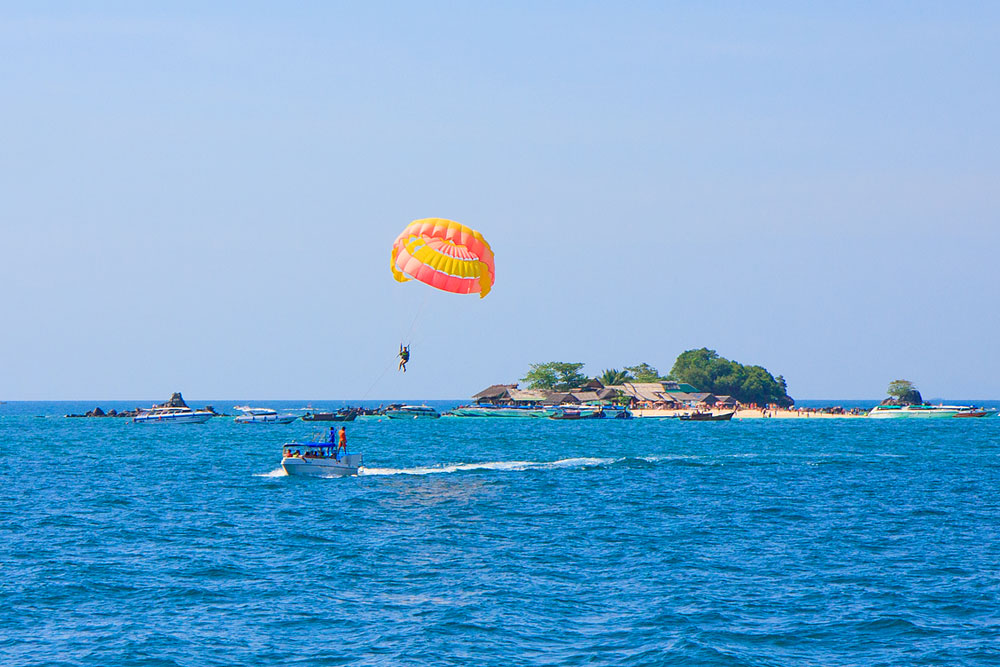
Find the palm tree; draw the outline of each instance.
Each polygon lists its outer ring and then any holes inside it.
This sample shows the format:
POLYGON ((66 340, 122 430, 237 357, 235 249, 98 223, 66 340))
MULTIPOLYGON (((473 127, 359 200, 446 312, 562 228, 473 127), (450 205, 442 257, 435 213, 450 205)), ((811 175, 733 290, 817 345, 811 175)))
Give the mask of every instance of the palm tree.
POLYGON ((605 369, 597 379, 605 386, 614 385, 619 385, 630 380, 630 376, 628 372, 616 369, 605 369))

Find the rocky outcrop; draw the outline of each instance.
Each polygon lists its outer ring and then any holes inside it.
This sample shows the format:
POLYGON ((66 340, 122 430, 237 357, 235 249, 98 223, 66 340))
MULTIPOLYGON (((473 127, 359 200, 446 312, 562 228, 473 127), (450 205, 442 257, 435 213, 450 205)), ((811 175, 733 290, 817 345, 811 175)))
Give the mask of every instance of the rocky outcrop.
POLYGON ((181 392, 174 392, 169 400, 161 405, 164 407, 190 407, 184 402, 181 392))
MULTIPOLYGON (((106 412, 100 407, 96 407, 83 415, 77 414, 69 414, 65 417, 79 418, 88 417, 120 417, 129 418, 134 417, 142 411, 141 407, 133 410, 127 410, 119 411, 112 409, 106 412)), ((174 392, 171 396, 169 400, 156 407, 188 407, 183 398, 181 392, 174 392)), ((206 406, 206 410, 210 411, 214 414, 219 415, 211 406, 206 406)))
POLYGON ((140 411, 139 407, 138 409, 118 411, 112 408, 106 412, 101 407, 97 407, 83 414, 67 414, 66 417, 73 418, 88 418, 92 417, 111 418, 130 418, 136 416, 140 411))
POLYGON ((880 404, 883 405, 896 405, 900 406, 913 405, 920 405, 925 404, 919 391, 914 389, 898 397, 890 397, 883 400, 880 404))
MULTIPOLYGON (((84 414, 67 414, 66 417, 78 418, 89 417, 108 417, 131 418, 137 416, 142 410, 141 408, 119 411, 112 409, 106 412, 100 407, 96 407, 84 414)), ((185 402, 180 392, 174 392, 171 396, 169 400, 154 407, 189 407, 185 402)), ((210 405, 200 409, 208 411, 217 416, 230 416, 223 413, 219 413, 210 405)))

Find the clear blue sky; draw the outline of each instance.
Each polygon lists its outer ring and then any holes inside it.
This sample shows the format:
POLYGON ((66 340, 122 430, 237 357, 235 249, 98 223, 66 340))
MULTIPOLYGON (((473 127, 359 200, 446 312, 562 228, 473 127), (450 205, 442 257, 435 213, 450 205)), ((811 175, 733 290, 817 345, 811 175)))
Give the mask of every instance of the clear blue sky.
POLYGON ((0 323, 0 399, 162 398, 179 389, 189 398, 453 398, 521 377, 531 361, 584 361, 588 372, 645 361, 667 371, 679 351, 703 346, 784 375, 795 398, 877 398, 895 377, 913 379, 926 396, 1000 398, 1000 280, 1000 5, 988 3, 581 3, 45 3, 0 8, 0 323), (390 243, 409 220, 429 216, 453 218, 483 231, 497 254, 497 283, 487 299, 434 294, 419 283, 396 284, 388 269, 390 243), (423 303, 414 331, 411 373, 384 372, 423 303))

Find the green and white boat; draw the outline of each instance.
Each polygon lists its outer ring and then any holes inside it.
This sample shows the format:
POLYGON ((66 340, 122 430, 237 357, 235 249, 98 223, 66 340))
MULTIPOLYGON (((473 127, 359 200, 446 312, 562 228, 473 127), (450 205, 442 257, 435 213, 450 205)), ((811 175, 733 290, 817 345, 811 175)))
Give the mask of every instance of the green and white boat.
POLYGON ((464 417, 515 418, 535 418, 548 417, 555 414, 555 410, 541 406, 519 406, 513 405, 509 406, 487 405, 458 406, 447 413, 451 416, 464 417))
POLYGON ((920 405, 880 405, 875 407, 869 412, 868 417, 875 419, 900 418, 924 418, 985 417, 992 411, 972 406, 920 405))
POLYGON ((432 407, 424 405, 401 405, 397 406, 391 406, 385 410, 384 415, 390 419, 437 419, 441 417, 440 413, 432 407))

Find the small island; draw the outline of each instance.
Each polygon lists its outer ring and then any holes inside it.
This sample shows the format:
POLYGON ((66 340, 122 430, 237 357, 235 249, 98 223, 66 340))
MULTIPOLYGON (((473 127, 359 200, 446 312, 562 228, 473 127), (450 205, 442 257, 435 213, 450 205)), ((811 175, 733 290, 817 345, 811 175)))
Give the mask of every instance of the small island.
POLYGON ((715 350, 700 348, 685 351, 678 356, 670 372, 664 375, 648 363, 603 370, 598 376, 590 377, 583 373, 584 364, 580 362, 548 362, 532 364, 521 381, 527 385, 522 390, 519 383, 492 385, 472 397, 476 404, 525 408, 562 405, 617 405, 628 409, 638 418, 669 418, 696 413, 710 415, 731 415, 737 418, 772 418, 861 417, 868 411, 858 408, 847 410, 837 406, 825 408, 795 408, 783 375, 775 376, 762 366, 743 364, 720 356, 715 350))

